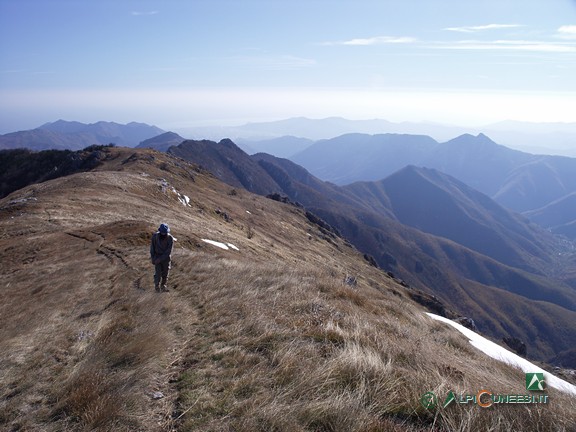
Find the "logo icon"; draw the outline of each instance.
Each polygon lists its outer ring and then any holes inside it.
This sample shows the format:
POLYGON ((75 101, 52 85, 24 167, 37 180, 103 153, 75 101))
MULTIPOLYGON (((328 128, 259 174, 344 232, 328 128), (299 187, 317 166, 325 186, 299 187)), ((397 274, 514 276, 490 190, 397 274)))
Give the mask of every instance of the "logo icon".
POLYGON ((426 392, 421 396, 420 401, 421 405, 425 408, 428 409, 432 409, 436 407, 437 403, 437 399, 436 395, 432 392, 426 392))
POLYGON ((545 383, 544 374, 542 373, 526 373, 526 389, 530 391, 544 391, 544 387, 545 383))
POLYGON ((445 408, 455 401, 455 395, 451 389, 445 400, 443 404, 443 408, 445 408))

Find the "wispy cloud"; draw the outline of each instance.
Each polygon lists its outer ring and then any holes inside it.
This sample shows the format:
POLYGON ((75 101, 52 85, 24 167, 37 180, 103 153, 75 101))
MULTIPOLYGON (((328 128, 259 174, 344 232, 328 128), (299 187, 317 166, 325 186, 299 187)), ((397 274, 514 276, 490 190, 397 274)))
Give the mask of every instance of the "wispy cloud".
POLYGON ((472 26, 468 26, 454 27, 444 28, 444 30, 449 31, 467 33, 473 33, 488 30, 504 29, 513 28, 523 27, 523 25, 517 24, 488 24, 486 25, 472 26))
POLYGON ((326 42, 322 45, 334 45, 357 46, 369 46, 374 45, 397 44, 406 44, 413 43, 417 41, 417 39, 412 37, 379 36, 378 36, 374 37, 366 38, 357 38, 344 41, 330 42, 326 42))
POLYGON ((132 10, 131 15, 136 16, 150 16, 155 15, 159 13, 160 12, 155 10, 153 11, 133 11, 132 10))
POLYGON ((466 40, 453 43, 443 43, 434 45, 433 47, 439 49, 466 50, 496 50, 521 51, 559 53, 572 53, 576 52, 576 45, 569 43, 555 43, 539 41, 519 40, 501 40, 487 41, 466 40))

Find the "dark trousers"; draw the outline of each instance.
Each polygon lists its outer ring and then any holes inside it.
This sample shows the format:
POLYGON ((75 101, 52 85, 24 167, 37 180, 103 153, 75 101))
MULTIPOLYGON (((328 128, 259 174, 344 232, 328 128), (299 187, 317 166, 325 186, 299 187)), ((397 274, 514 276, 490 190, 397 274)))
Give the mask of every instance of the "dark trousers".
POLYGON ((170 267, 170 260, 167 260, 155 265, 154 283, 155 287, 159 287, 160 282, 163 288, 165 288, 168 278, 170 267))

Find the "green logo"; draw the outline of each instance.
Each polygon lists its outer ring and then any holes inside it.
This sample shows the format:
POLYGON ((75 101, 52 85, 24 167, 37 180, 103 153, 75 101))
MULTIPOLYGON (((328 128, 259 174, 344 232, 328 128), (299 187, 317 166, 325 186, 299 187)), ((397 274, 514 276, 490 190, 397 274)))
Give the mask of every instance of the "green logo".
POLYGON ((432 392, 426 392, 421 396, 420 401, 421 405, 425 408, 428 409, 432 409, 436 407, 437 403, 437 399, 436 395, 432 392))
POLYGON ((445 408, 455 401, 455 394, 451 391, 450 391, 443 404, 443 408, 445 408))
POLYGON ((543 373, 526 373, 526 389, 530 391, 544 391, 545 382, 543 373))

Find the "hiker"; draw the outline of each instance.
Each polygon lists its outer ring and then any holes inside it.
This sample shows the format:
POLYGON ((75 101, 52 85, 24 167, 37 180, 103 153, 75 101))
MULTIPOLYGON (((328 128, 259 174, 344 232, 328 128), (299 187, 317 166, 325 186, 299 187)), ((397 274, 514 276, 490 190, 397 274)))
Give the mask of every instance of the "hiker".
POLYGON ((163 222, 159 227, 157 232, 153 234, 150 247, 151 262, 155 265, 154 283, 156 292, 167 292, 168 290, 166 285, 170 268, 171 256, 174 239, 170 234, 170 229, 168 225, 163 222))

